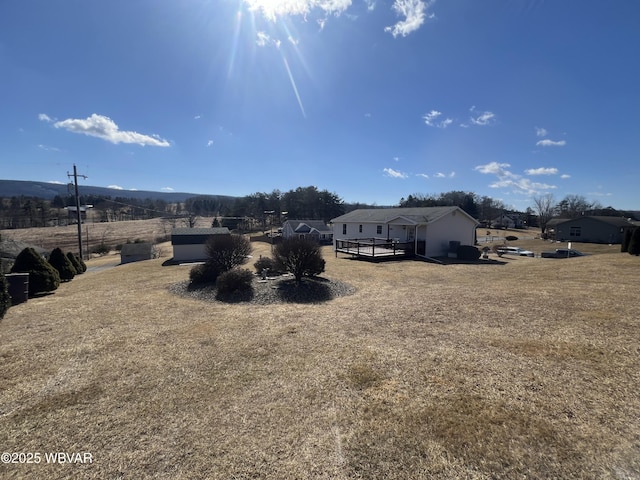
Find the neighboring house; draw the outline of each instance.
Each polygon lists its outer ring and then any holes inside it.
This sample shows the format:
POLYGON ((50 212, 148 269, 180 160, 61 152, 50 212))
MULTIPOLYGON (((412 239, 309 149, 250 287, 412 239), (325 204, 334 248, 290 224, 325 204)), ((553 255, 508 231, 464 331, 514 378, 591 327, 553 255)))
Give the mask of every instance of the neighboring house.
POLYGON ((621 217, 603 216, 582 216, 574 219, 553 219, 548 222, 546 232, 551 240, 566 242, 570 241, 586 243, 598 243, 621 244, 623 239, 625 230, 634 227, 634 224, 625 218, 621 217))
POLYGON ((120 253, 121 255, 121 264, 135 262, 152 259, 156 257, 156 253, 152 243, 129 243, 123 245, 120 253))
POLYGON ((216 227, 214 228, 173 228, 171 235, 171 241, 173 249, 173 261, 178 262, 195 262, 207 260, 206 250, 205 246, 208 239, 213 235, 230 235, 229 229, 225 227, 216 227))
POLYGON ((341 240, 383 240, 389 240, 395 243, 406 244, 413 254, 423 257, 447 256, 451 247, 451 242, 456 242, 460 245, 475 245, 475 231, 478 221, 458 207, 449 207, 390 208, 376 209, 358 209, 336 218, 332 220, 334 243, 334 249, 341 240))
POLYGON ((491 224, 493 228, 508 228, 506 229, 522 228, 524 227, 524 223, 522 219, 519 215, 515 214, 502 214, 495 218, 491 220, 491 224))
POLYGON ((317 241, 322 244, 331 244, 333 240, 333 230, 321 220, 287 220, 283 225, 282 234, 283 238, 290 238, 294 237, 312 239, 317 241))

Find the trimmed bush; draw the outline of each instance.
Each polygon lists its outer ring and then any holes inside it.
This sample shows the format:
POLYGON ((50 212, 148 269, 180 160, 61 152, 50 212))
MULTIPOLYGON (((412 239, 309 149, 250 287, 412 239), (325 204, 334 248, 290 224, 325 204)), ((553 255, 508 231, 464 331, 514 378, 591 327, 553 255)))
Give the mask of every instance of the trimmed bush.
POLYGON ((216 287, 219 295, 225 295, 231 294, 239 291, 244 292, 252 289, 253 274, 250 270, 246 269, 235 268, 219 275, 216 282, 216 287))
POLYGON ((44 293, 56 290, 60 283, 60 277, 56 269, 53 267, 32 248, 30 247, 21 251, 16 258, 15 262, 11 269, 11 273, 29 273, 29 296, 32 297, 39 293, 44 293))
POLYGON ((628 250, 629 244, 631 240, 632 234, 632 229, 627 228, 629 229, 625 229, 621 245, 621 253, 628 252, 628 250))
POLYGON ((208 258, 204 265, 200 265, 193 267, 190 273, 190 279, 192 284, 214 283, 218 278, 218 276, 243 264, 247 261, 252 249, 250 242, 244 235, 212 235, 205 245, 208 258))
POLYGON ((190 269, 189 275, 190 283, 194 285, 199 285, 204 284, 211 281, 207 274, 206 267, 203 263, 195 266, 190 269))
POLYGON ((262 270, 268 269, 269 272, 274 273, 277 271, 276 262, 270 257, 262 257, 253 264, 255 269, 258 274, 262 274, 262 270))
POLYGON ((77 273, 75 268, 71 262, 68 258, 58 246, 51 253, 49 257, 49 262, 57 271, 60 277, 61 281, 69 281, 73 279, 77 273))
POLYGON ((8 292, 8 283, 3 273, 0 271, 0 319, 2 319, 7 311, 11 305, 11 298, 8 292))
POLYGON ((67 252, 66 256, 72 264, 76 270, 76 274, 81 274, 86 272, 86 264, 78 257, 71 252, 67 252))
POLYGON ((509 235, 510 236, 506 236, 505 239, 507 241, 517 241, 518 239, 518 237, 517 236, 509 235))
POLYGON ((628 249, 628 253, 636 256, 640 255, 640 227, 634 228, 629 242, 628 249))
POLYGON ((481 255, 481 251, 474 246, 468 245, 460 245, 457 250, 457 258, 465 260, 478 260, 481 255))
POLYGON ((279 269, 292 273, 295 277, 296 283, 300 283, 303 276, 314 276, 324 272, 325 266, 325 261, 322 257, 320 246, 316 241, 304 238, 294 238, 285 239, 275 247, 274 254, 275 261, 279 269))

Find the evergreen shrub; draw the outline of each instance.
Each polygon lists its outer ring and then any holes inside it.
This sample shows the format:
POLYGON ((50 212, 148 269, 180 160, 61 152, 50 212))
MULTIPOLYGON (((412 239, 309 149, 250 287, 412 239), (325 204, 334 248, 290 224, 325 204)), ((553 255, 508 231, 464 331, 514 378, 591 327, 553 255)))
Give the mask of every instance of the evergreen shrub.
POLYGON ((7 311, 11 305, 11 298, 8 291, 8 282, 6 278, 2 272, 0 272, 0 319, 2 319, 7 311))
POLYGON ((59 247, 53 249, 49 257, 49 262, 57 271, 60 277, 61 281, 69 281, 73 279, 77 272, 75 268, 72 263, 59 247))
POLYGON ((21 251, 16 258, 14 264, 11 269, 11 273, 29 273, 29 296, 32 297, 40 293, 44 293, 53 291, 57 289, 60 283, 60 277, 56 269, 52 266, 40 255, 31 246, 21 251))
POLYGON ((235 268, 219 275, 216 282, 216 286, 218 294, 223 295, 227 295, 239 291, 247 291, 252 289, 253 274, 250 270, 246 269, 235 268))

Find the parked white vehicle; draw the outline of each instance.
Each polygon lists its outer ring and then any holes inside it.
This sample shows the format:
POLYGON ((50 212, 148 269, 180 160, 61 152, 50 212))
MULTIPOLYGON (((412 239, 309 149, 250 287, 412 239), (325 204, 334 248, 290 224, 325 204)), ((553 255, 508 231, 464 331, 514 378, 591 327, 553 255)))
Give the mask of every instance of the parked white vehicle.
POLYGON ((517 247, 503 246, 505 247, 499 247, 497 250, 503 254, 507 254, 520 256, 533 257, 535 256, 534 252, 517 247))

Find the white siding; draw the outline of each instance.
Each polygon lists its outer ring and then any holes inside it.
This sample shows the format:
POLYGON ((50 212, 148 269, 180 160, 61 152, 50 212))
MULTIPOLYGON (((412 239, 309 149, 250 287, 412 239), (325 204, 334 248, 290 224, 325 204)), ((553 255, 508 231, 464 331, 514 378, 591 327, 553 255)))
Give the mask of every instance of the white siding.
POLYGON ((194 245, 173 245, 173 260, 180 262, 187 262, 202 261, 206 260, 207 256, 204 244, 198 244, 194 245))
POLYGON ((458 211, 441 218, 427 226, 426 255, 430 257, 442 256, 446 256, 449 249, 449 241, 459 241, 461 245, 474 245, 475 222, 458 211))

